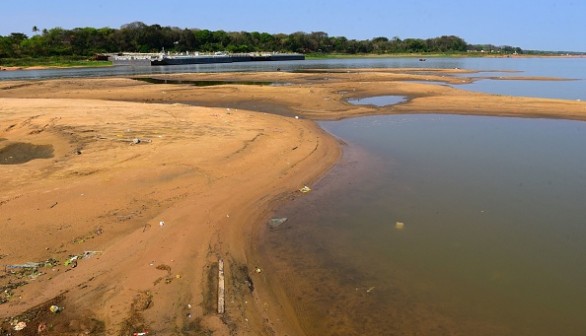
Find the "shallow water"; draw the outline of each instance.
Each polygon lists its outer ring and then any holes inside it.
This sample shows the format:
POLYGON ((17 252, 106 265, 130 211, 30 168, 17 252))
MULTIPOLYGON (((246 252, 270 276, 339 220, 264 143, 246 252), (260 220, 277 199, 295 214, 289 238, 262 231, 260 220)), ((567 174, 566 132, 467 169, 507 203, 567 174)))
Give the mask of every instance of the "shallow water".
POLYGON ((21 164, 37 159, 45 159, 53 157, 54 149, 52 145, 36 145, 28 143, 14 142, 6 145, 0 148, 0 164, 21 164))
POLYGON ((282 226, 267 231, 267 242, 261 249, 270 262, 275 277, 284 285, 309 334, 332 335, 394 334, 402 335, 582 335, 586 325, 582 315, 586 308, 586 227, 584 223, 586 198, 586 155, 581 147, 586 141, 586 123, 555 120, 425 115, 409 116, 381 116, 320 123, 323 127, 350 144, 345 161, 315 187, 313 192, 278 211, 277 216, 289 218, 282 226), (395 228, 397 220, 406 224, 402 231, 395 228))
POLYGON ((486 79, 482 79, 470 84, 455 85, 455 87, 466 90, 503 95, 510 95, 532 97, 552 98, 556 99, 579 100, 586 100, 586 80, 553 81, 531 80, 508 80, 504 79, 500 80, 486 79))
POLYGON ((348 98, 348 102, 355 105, 369 105, 380 106, 378 107, 393 105, 407 101, 405 96, 387 95, 383 96, 376 96, 359 98, 349 99, 348 98))

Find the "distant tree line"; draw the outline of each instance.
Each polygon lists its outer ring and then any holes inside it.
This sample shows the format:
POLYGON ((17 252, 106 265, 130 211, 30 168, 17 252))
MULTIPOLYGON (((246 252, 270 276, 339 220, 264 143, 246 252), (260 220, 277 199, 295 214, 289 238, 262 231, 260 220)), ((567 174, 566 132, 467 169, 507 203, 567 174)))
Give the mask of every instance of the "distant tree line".
MULTIPOLYGON (((117 29, 109 28, 76 28, 69 30, 57 27, 40 31, 36 26, 32 28, 33 33, 30 37, 23 33, 13 33, 7 36, 0 36, 0 58, 67 56, 91 56, 104 53, 131 52, 158 52, 163 49, 176 52, 194 51, 211 52, 216 51, 239 52, 271 51, 309 53, 344 53, 348 54, 371 53, 379 54, 392 53, 458 53, 470 50, 485 50, 480 46, 468 45, 463 39, 456 36, 444 36, 426 39, 408 38, 403 40, 397 37, 390 38, 378 37, 368 40, 358 40, 341 37, 330 37, 327 33, 321 32, 282 34, 274 34, 254 32, 238 32, 212 31, 204 29, 182 29, 175 27, 163 27, 157 24, 147 25, 141 22, 132 22, 117 29)), ((521 48, 489 46, 487 49, 500 52, 521 53, 521 48)))

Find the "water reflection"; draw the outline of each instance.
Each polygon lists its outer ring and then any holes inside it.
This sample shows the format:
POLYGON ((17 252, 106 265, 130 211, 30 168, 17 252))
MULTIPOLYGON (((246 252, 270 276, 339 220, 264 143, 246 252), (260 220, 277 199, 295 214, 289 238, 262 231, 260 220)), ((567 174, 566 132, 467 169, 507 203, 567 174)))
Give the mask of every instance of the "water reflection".
POLYGON ((583 223, 586 185, 586 155, 580 145, 586 142, 586 123, 572 121, 453 116, 419 115, 371 117, 320 124, 348 143, 358 154, 351 155, 309 195, 278 211, 278 216, 289 217, 282 227, 267 233, 266 252, 278 279, 285 285, 310 334, 333 335, 385 334, 466 335, 577 335, 586 328, 581 312, 586 311, 586 269, 580 266, 586 264, 586 227, 583 223), (402 231, 395 228, 396 222, 405 223, 402 231))

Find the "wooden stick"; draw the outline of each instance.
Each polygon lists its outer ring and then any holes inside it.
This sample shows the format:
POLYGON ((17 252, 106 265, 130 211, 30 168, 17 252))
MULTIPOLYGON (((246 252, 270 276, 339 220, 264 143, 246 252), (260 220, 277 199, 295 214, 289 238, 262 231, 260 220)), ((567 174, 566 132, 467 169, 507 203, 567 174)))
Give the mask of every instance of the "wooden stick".
POLYGON ((219 268, 218 275, 218 312, 219 314, 223 314, 225 310, 225 289, 224 268, 224 263, 222 259, 220 259, 218 263, 218 270, 219 268))

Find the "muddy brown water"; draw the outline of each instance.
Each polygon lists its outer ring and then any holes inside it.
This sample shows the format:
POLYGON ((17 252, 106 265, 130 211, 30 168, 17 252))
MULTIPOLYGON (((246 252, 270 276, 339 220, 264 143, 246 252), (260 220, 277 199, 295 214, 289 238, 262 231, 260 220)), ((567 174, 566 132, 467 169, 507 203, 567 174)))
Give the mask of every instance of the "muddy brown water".
POLYGON ((275 217, 289 219, 275 229, 269 226, 259 249, 264 258, 266 273, 283 286, 308 335, 502 335, 582 335, 586 325, 583 314, 586 309, 586 244, 585 205, 586 201, 586 157, 582 146, 586 141, 586 123, 577 121, 437 115, 414 115, 410 116, 374 116, 319 124, 346 142, 345 159, 309 192, 276 211, 275 217))

